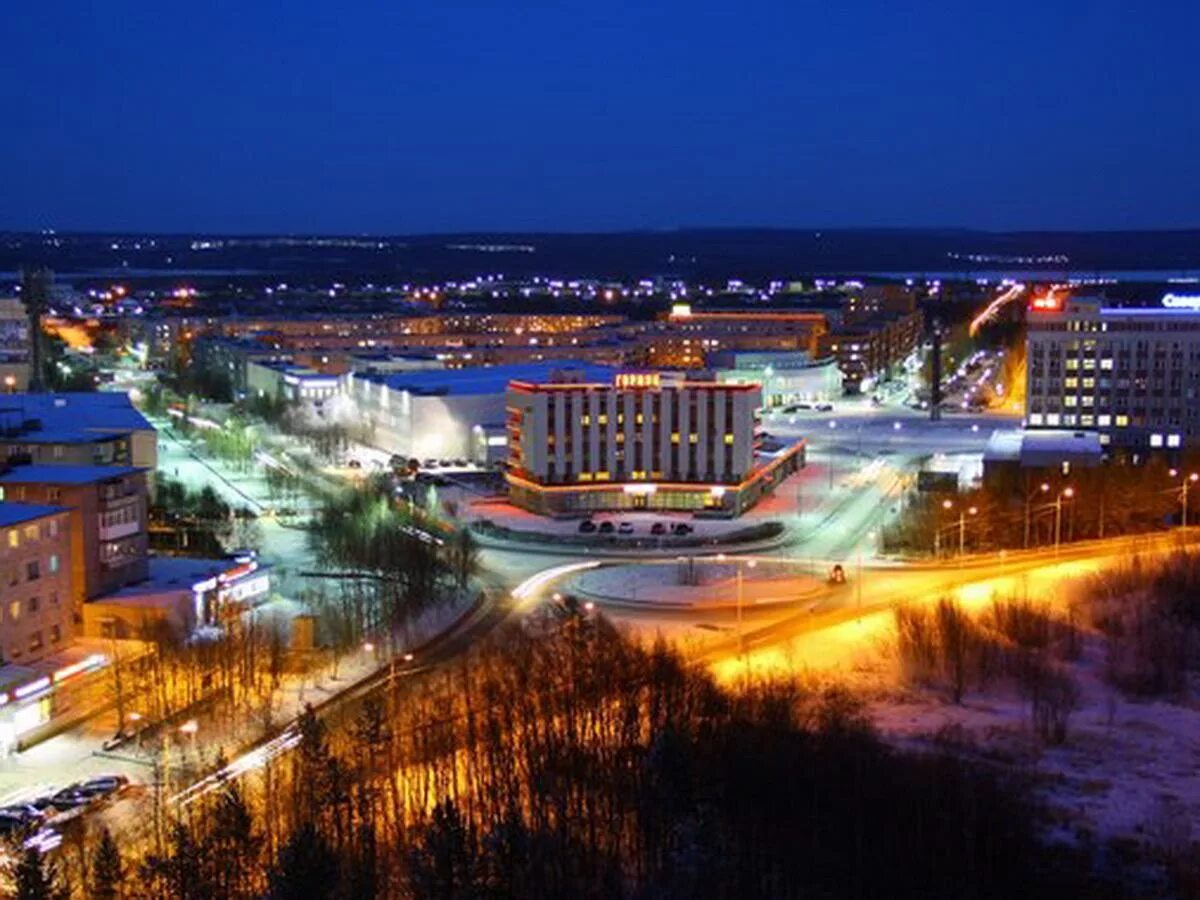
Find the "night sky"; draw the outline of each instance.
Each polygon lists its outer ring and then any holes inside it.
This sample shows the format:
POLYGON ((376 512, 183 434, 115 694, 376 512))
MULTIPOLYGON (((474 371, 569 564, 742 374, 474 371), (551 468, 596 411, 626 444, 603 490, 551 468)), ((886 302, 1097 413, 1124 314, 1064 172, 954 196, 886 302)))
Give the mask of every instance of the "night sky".
POLYGON ((623 0, 529 2, 257 0, 7 2, 0 11, 0 112, 0 227, 113 230, 386 233, 474 230, 580 230, 733 225, 1030 228, 1184 227, 1200 225, 1200 4, 1194 0, 946 2, 623 0))

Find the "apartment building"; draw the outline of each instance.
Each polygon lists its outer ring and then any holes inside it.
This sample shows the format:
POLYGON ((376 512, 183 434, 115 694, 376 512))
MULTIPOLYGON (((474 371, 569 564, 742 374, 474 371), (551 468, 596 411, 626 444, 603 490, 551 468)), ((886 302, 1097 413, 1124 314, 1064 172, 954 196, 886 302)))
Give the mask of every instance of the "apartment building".
POLYGON ((153 471, 157 464, 157 433, 124 392, 98 393, 16 394, 0 396, 0 461, 74 465, 133 465, 153 471))
POLYGON ((0 476, 0 486, 4 500, 22 503, 52 504, 67 508, 74 590, 71 598, 73 610, 81 615, 84 602, 147 578, 148 574, 147 484, 145 470, 132 467, 46 465, 14 466, 0 476))
POLYGON ((677 374, 626 372, 598 382, 576 373, 564 373, 552 380, 536 382, 514 380, 508 385, 506 421, 509 439, 509 495, 512 503, 543 515, 579 515, 606 509, 647 509, 682 510, 725 516, 739 515, 803 462, 803 444, 764 453, 757 423, 763 396, 759 385, 690 381, 677 374))
POLYGON ((75 631, 72 604, 72 563, 69 512, 60 506, 0 502, 0 654, 3 664, 29 665, 63 649, 71 640, 75 631))
POLYGON ((1032 300, 1027 317, 1027 385, 1025 425, 1030 428, 1056 428, 1098 430, 1104 444, 1134 450, 1172 450, 1200 444, 1200 297, 1190 304, 1169 293, 1160 307, 1113 308, 1096 298, 1075 298, 1053 294, 1032 300))

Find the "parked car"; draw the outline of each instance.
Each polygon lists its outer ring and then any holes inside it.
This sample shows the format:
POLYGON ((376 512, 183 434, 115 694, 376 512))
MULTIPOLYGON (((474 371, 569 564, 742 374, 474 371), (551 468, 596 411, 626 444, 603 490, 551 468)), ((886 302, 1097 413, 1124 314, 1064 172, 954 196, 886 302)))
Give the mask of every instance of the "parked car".
POLYGON ((429 469, 437 468, 439 464, 436 459, 429 458, 429 459, 424 460, 422 468, 429 469))
POLYGON ((0 812, 0 836, 6 836, 20 834, 25 831, 31 826, 28 821, 17 815, 0 812))
POLYGON ((464 459, 456 459, 453 461, 455 466, 461 468, 465 468, 468 466, 468 462, 464 459))
POLYGON ((686 535, 693 532, 693 526, 686 523, 675 523, 672 527, 672 532, 676 535, 686 535))
POLYGON ((812 410, 813 406, 811 403, 804 402, 796 404, 797 410, 812 410))
POLYGON ((834 408, 833 404, 828 402, 822 402, 815 405, 815 410, 822 412, 832 412, 834 408))
POLYGON ((666 534, 667 528, 663 522, 656 522, 651 526, 650 533, 653 535, 658 536, 666 534))
POLYGON ((597 531, 597 527, 596 523, 589 519, 585 519, 579 523, 578 531, 581 533, 588 534, 593 533, 597 531))
POLYGON ((32 804, 16 804, 0 808, 0 815, 5 817, 14 816, 19 818, 30 824, 38 824, 47 814, 46 810, 37 807, 32 804))
POLYGON ((600 523, 598 530, 600 534, 612 534, 615 530, 614 524, 610 521, 607 521, 600 523))
POLYGON ((628 522, 620 522, 618 529, 618 533, 622 535, 632 535, 634 532, 634 527, 632 523, 628 522))
POLYGON ((69 786, 53 794, 49 799, 51 804, 56 810, 65 811, 88 805, 92 798, 77 791, 75 786, 69 786))

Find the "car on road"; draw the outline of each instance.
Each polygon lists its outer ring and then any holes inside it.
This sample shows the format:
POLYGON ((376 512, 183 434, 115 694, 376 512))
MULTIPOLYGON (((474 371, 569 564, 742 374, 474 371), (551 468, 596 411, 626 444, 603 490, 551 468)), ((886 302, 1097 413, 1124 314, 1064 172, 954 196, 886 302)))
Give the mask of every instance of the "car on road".
POLYGON ((126 776, 118 774, 113 774, 92 778, 79 783, 75 787, 77 792, 86 796, 108 796, 121 791, 128 787, 130 783, 126 776))
POLYGON ((667 530, 667 526, 662 522, 656 522, 651 526, 650 533, 653 535, 658 536, 666 534, 667 530))
POLYGON ((600 523, 598 530, 600 534, 612 534, 615 530, 614 524, 610 521, 607 521, 600 523))
POLYGON ((618 529, 618 533, 622 535, 632 535, 634 532, 634 527, 632 523, 628 522, 620 522, 618 529))
POLYGON ((585 534, 597 532, 597 526, 595 522, 589 519, 585 519, 579 523, 578 531, 585 534))

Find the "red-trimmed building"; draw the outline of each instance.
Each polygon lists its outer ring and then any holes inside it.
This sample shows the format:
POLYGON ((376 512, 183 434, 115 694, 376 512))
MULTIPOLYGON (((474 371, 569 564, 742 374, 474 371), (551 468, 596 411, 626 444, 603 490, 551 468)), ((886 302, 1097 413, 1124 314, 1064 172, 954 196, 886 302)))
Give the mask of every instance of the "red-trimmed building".
POLYGON ((672 510, 727 517, 740 515, 804 462, 804 443, 773 447, 763 439, 758 418, 762 400, 760 385, 689 381, 677 374, 634 372, 617 374, 609 381, 591 381, 565 370, 554 380, 539 383, 511 381, 507 393, 508 471, 509 497, 514 504, 546 516, 578 516, 604 510, 672 510))

